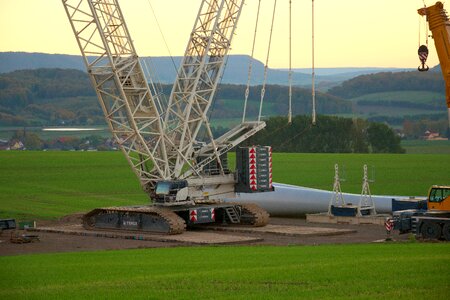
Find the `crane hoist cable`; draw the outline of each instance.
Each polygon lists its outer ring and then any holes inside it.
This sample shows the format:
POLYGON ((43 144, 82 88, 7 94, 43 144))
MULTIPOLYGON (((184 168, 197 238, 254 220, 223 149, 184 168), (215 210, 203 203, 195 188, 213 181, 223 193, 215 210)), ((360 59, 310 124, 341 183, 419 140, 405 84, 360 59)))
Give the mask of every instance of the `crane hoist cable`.
MULTIPOLYGON (((418 68, 418 71, 422 72, 430 70, 428 69, 430 68, 426 65, 426 61, 429 53, 428 46, 428 31, 427 22, 424 22, 425 34, 426 38, 425 39, 425 44, 421 44, 421 34, 422 24, 421 24, 424 17, 425 16, 419 16, 419 28, 418 32, 419 38, 418 44, 419 44, 418 52, 418 56, 421 64, 418 68)), ((426 10, 426 6, 424 1, 423 0, 424 6, 426 10)))
POLYGON ((277 0, 274 1, 272 19, 270 31, 268 48, 267 52, 266 61, 264 68, 264 78, 262 87, 261 91, 260 104, 258 118, 258 122, 260 121, 262 112, 262 107, 264 99, 265 93, 265 88, 267 80, 268 66, 270 54, 272 38, 273 29, 274 25, 275 14, 276 10, 277 0))
POLYGON ((289 82, 289 100, 288 119, 288 123, 291 124, 292 122, 292 0, 289 0, 289 76, 288 74, 289 82))
POLYGON ((312 0, 312 75, 311 73, 312 79, 312 125, 316 125, 316 109, 315 80, 315 32, 314 27, 315 23, 314 16, 315 16, 314 9, 314 0, 312 0))
POLYGON ((247 108, 247 104, 249 95, 251 78, 252 74, 252 68, 254 56, 255 46, 256 42, 257 32, 259 20, 261 1, 262 0, 259 0, 258 5, 256 18, 254 34, 252 48, 251 57, 250 55, 249 62, 248 73, 247 84, 245 92, 244 109, 243 111, 242 122, 245 122, 246 112, 247 108))
POLYGON ((280 149, 289 143, 294 140, 296 140, 300 137, 307 133, 307 132, 313 128, 314 124, 310 123, 312 124, 309 124, 301 131, 295 135, 290 138, 286 140, 280 145, 279 144, 280 149))
POLYGON ((154 17, 159 31, 161 35, 167 51, 171 59, 171 61, 176 73, 178 72, 178 69, 176 64, 172 55, 169 47, 164 34, 161 27, 157 17, 154 9, 152 5, 150 0, 147 0, 148 3, 154 17))

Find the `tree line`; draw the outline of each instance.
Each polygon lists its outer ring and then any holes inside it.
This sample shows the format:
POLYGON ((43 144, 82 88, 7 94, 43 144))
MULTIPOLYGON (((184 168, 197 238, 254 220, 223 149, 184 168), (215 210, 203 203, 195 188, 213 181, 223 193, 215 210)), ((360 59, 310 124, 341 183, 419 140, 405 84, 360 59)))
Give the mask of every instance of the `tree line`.
MULTIPOLYGON (((311 117, 299 115, 293 118, 292 123, 288 124, 286 117, 273 117, 266 120, 266 128, 244 142, 244 145, 271 145, 275 152, 323 153, 404 153, 405 151, 400 144, 400 138, 391 128, 384 124, 370 122, 360 119, 353 119, 319 115, 315 125, 312 124, 311 117)), ((22 141, 26 148, 32 150, 48 149, 71 150, 83 150, 92 149, 105 150, 118 148, 111 137, 90 136, 86 137, 60 137, 44 141, 37 133, 25 130, 17 130, 11 138, 11 141, 18 140, 22 141)), ((212 129, 216 137, 225 133, 226 129, 220 127, 212 129)))
POLYGON ((374 123, 363 120, 321 115, 317 116, 317 121, 314 126, 310 116, 295 116, 289 125, 286 117, 273 117, 265 121, 267 125, 265 129, 259 132, 253 137, 246 141, 246 145, 252 145, 256 144, 265 145, 272 145, 274 151, 279 152, 325 153, 406 153, 400 144, 401 138, 388 126, 381 123, 374 123))

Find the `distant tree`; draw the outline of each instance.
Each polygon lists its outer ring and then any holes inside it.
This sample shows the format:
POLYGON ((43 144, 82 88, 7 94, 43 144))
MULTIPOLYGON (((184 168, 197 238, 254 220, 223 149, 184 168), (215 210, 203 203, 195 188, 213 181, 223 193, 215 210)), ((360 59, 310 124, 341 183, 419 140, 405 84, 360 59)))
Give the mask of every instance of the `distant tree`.
POLYGON ((353 121, 352 134, 353 147, 353 152, 358 153, 365 153, 369 152, 369 147, 367 139, 367 128, 368 124, 367 121, 365 121, 361 119, 354 119, 353 121))
POLYGON ((390 127, 385 124, 379 123, 370 123, 367 130, 368 141, 374 153, 405 153, 405 150, 400 146, 401 139, 390 127))
POLYGON ((43 146, 43 142, 37 134, 33 133, 27 133, 25 137, 24 144, 27 150, 41 150, 43 146))

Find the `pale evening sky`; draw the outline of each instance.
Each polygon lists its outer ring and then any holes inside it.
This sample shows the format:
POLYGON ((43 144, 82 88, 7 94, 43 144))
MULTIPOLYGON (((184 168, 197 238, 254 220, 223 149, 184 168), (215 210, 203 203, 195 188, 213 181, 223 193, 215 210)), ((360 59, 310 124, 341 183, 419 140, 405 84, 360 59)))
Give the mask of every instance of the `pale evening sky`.
MULTIPOLYGON (((397 67, 416 68, 419 64, 417 53, 419 38, 419 19, 417 9, 423 6, 423 0, 315 0, 316 67, 397 67)), ((0 51, 16 51, 73 54, 80 54, 68 20, 60 0, 0 0, 0 51)), ((144 56, 169 56, 148 3, 152 4, 172 55, 183 55, 201 0, 119 0, 124 15, 139 55, 144 56)), ((292 0, 293 12, 293 68, 311 67, 311 0, 292 0)), ((288 68, 288 8, 289 0, 278 0, 273 42, 269 66, 275 68, 288 68)), ((233 41, 231 54, 250 54, 258 0, 247 0, 238 27, 237 34, 233 41)), ((262 0, 262 10, 255 58, 265 61, 273 0, 262 0)), ((430 55, 428 61, 429 67, 439 64, 431 37, 429 41, 430 55)), ((422 22, 421 34, 423 43, 425 43, 424 27, 422 22)), ((424 1, 429 6, 437 1, 424 1)))

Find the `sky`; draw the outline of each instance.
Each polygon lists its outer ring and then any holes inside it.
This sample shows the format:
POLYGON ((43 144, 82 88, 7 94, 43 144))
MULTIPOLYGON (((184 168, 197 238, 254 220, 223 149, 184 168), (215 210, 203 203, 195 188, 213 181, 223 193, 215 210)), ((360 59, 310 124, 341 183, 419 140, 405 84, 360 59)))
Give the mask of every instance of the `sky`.
MULTIPOLYGON (((425 44, 425 22, 417 13, 417 9, 423 6, 424 0, 314 0, 315 14, 315 67, 383 67, 416 68, 419 64, 417 53, 419 42, 419 32, 421 37, 420 43, 425 44)), ((60 0, 0 0, 0 52, 11 51, 37 52, 67 54, 81 54, 77 44, 62 4, 60 0)), ((139 56, 183 56, 201 0, 119 0, 127 24, 139 56)), ((312 46, 311 6, 312 0, 292 0, 292 68, 307 68, 311 66, 312 46)), ((269 63, 270 68, 288 68, 289 34, 289 0, 278 0, 269 63)), ((258 0, 247 0, 238 24, 237 35, 233 38, 231 54, 250 54, 251 52, 258 0)), ((269 32, 274 0, 262 0, 262 8, 256 43, 255 58, 265 62, 267 53, 269 32)), ((429 67, 439 64, 433 41, 430 37, 429 42, 430 54, 428 60, 429 67)), ((425 0, 426 5, 433 5, 436 1, 425 0)))

